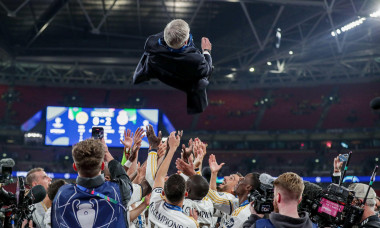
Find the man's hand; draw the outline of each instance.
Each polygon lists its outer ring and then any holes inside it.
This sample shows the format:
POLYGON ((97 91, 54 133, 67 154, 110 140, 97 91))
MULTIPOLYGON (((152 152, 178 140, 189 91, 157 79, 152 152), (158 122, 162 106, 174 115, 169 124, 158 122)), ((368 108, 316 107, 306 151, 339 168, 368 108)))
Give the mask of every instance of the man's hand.
POLYGON ((108 146, 107 146, 105 141, 103 137, 101 140, 101 141, 103 145, 105 151, 104 162, 111 162, 109 161, 114 160, 113 156, 111 155, 108 149, 108 146))
POLYGON ((190 217, 192 217, 196 222, 198 219, 198 214, 196 210, 197 209, 190 209, 189 214, 190 212, 190 217))
POLYGON ((136 182, 133 183, 140 184, 144 178, 146 174, 147 161, 146 163, 145 161, 141 167, 139 162, 138 164, 137 173, 136 179, 135 177, 136 182))
POLYGON ((203 53, 206 49, 207 50, 211 51, 212 49, 212 45, 209 40, 208 38, 204 37, 203 36, 201 42, 201 46, 203 53))
POLYGON ((194 147, 194 143, 192 138, 190 138, 188 143, 188 147, 186 147, 183 143, 182 146, 182 151, 181 155, 184 161, 187 162, 188 162, 188 157, 193 153, 194 147))
POLYGON ((341 156, 341 154, 340 154, 335 158, 334 159, 334 173, 338 173, 341 172, 341 169, 343 165, 343 162, 340 161, 339 156, 341 156))
POLYGON ((190 177, 191 176, 196 175, 196 171, 195 173, 193 162, 191 157, 189 157, 189 163, 187 163, 181 159, 178 158, 176 161, 176 168, 186 175, 190 177))
POLYGON ((174 150, 179 146, 182 134, 183 134, 183 131, 178 131, 178 133, 176 137, 176 133, 174 130, 170 135, 167 140, 168 140, 168 145, 170 149, 174 149, 174 150))
POLYGON ((163 142, 165 143, 161 143, 159 146, 157 153, 158 159, 159 159, 164 156, 167 150, 167 142, 163 142))
POLYGON ((212 153, 209 157, 209 166, 211 170, 212 173, 218 173, 222 167, 225 163, 221 163, 219 166, 216 160, 215 154, 214 156, 212 153))
POLYGON ((144 132, 143 128, 137 128, 135 132, 135 134, 133 138, 134 144, 141 144, 142 140, 145 136, 144 137, 144 132))
POLYGON ((152 125, 150 125, 146 127, 146 132, 149 144, 151 149, 156 149, 157 151, 159 144, 160 146, 162 135, 161 131, 159 131, 158 136, 156 136, 152 125))
POLYGON ((149 206, 151 195, 152 194, 149 194, 145 196, 144 201, 145 202, 143 202, 145 206, 149 206))
POLYGON ((120 141, 124 146, 124 147, 129 149, 130 148, 132 147, 133 141, 133 134, 130 129, 126 129, 128 130, 124 131, 124 140, 119 139, 121 140, 120 141))
POLYGON ((249 204, 249 208, 251 213, 252 214, 256 215, 262 218, 264 217, 264 214, 258 214, 254 208, 254 202, 252 202, 249 204))
POLYGON ((194 152, 195 158, 194 165, 196 169, 201 167, 201 166, 203 162, 204 157, 206 154, 206 147, 204 143, 202 142, 197 138, 195 140, 194 152))

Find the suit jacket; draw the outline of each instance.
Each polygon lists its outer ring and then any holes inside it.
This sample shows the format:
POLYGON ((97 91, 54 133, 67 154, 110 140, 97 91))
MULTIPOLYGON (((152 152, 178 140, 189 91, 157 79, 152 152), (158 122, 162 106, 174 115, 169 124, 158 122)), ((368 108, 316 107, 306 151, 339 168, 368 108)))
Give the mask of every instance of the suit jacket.
POLYGON ((188 44, 180 49, 173 49, 167 46, 163 38, 163 32, 150 36, 145 43, 144 52, 140 60, 133 77, 133 84, 139 84, 152 78, 156 78, 162 82, 170 86, 180 90, 187 94, 187 110, 189 114, 202 113, 208 104, 206 90, 207 85, 209 84, 208 79, 211 75, 212 71, 212 59, 210 55, 201 53, 194 45, 190 36, 188 44))

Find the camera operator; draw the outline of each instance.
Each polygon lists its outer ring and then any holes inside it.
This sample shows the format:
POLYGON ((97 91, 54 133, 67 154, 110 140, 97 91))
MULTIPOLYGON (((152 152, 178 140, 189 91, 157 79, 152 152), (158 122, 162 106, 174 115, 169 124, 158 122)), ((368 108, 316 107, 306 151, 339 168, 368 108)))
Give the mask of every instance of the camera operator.
POLYGON ((353 203, 357 203, 357 206, 361 206, 364 208, 364 212, 361 219, 359 227, 361 228, 378 227, 380 228, 380 219, 376 214, 375 210, 376 202, 376 195, 375 191, 371 188, 370 188, 365 205, 362 205, 367 192, 369 187, 368 185, 360 183, 350 184, 349 189, 355 192, 355 198, 353 203))
POLYGON ((298 212, 298 205, 301 201, 304 188, 304 185, 301 177, 296 174, 291 172, 288 172, 281 175, 273 182, 274 188, 274 197, 273 201, 274 211, 269 215, 269 219, 260 219, 252 207, 250 211, 255 212, 250 216, 249 220, 244 223, 243 227, 260 228, 264 227, 269 228, 278 227, 276 228, 285 227, 304 228, 308 228, 317 227, 317 225, 312 223, 307 212, 298 212))
MULTIPOLYGON (((46 173, 43 168, 32 168, 27 174, 26 179, 26 183, 32 188, 37 185, 41 185, 45 188, 46 192, 50 184, 52 180, 46 173)), ((47 194, 44 200, 36 204, 34 204, 35 208, 35 209, 32 215, 33 219, 33 221, 36 225, 37 228, 41 227, 41 228, 45 227, 43 222, 46 211, 51 207, 52 202, 49 198, 47 194)))

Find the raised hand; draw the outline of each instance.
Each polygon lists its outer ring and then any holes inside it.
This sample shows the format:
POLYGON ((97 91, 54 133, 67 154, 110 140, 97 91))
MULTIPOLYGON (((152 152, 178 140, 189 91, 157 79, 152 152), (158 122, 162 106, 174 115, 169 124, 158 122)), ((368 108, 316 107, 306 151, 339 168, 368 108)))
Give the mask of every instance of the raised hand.
POLYGON ((189 163, 187 163, 181 159, 178 158, 176 161, 176 168, 187 176, 191 176, 196 175, 196 173, 194 169, 194 165, 192 159, 192 157, 189 157, 189 163))
POLYGON ((341 156, 341 154, 340 154, 335 158, 334 159, 334 173, 338 173, 341 172, 341 169, 343 165, 343 162, 340 161, 339 156, 341 156))
POLYGON ((119 139, 121 140, 120 141, 124 146, 124 147, 129 149, 130 148, 132 147, 133 141, 133 134, 130 129, 128 129, 124 131, 124 140, 119 139))
POLYGON ((137 178, 137 183, 140 184, 144 177, 145 177, 146 173, 147 162, 144 162, 143 165, 140 166, 140 163, 138 163, 137 173, 136 180, 137 178))
POLYGON ((204 157, 206 154, 203 150, 201 146, 196 146, 194 152, 195 150, 195 157, 194 164, 195 168, 199 168, 202 165, 204 157))
POLYGON ((167 150, 167 142, 164 142, 160 144, 157 152, 158 159, 164 156, 167 150))
POLYGON ((175 131, 173 131, 168 138, 168 145, 170 149, 175 149, 179 146, 181 138, 180 135, 184 133, 182 131, 178 131, 178 132, 177 136, 175 131))
POLYGON ((185 162, 188 162, 188 157, 193 153, 194 147, 194 143, 192 138, 190 138, 188 143, 188 147, 186 147, 183 143, 182 146, 182 157, 185 162))
POLYGON ((137 128, 135 132, 135 134, 133 138, 134 144, 138 144, 140 143, 141 145, 142 140, 145 136, 144 135, 144 129, 142 128, 137 128))
POLYGON ((215 155, 211 154, 209 158, 209 166, 210 168, 212 173, 218 173, 222 167, 225 163, 221 163, 219 166, 218 164, 216 160, 216 159, 215 155))
POLYGON ((159 144, 160 146, 162 135, 161 131, 159 131, 158 136, 156 136, 152 125, 150 125, 146 127, 146 132, 149 144, 151 149, 156 149, 157 151, 159 144))

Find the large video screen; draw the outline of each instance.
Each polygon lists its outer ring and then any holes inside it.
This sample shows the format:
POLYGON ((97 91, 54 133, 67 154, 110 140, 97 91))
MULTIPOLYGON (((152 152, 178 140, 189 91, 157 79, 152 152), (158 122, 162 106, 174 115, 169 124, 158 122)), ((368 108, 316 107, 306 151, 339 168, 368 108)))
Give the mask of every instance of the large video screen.
MULTIPOLYGON (((109 147, 123 147, 119 139, 124 139, 124 130, 129 129, 133 132, 139 127, 144 127, 150 124, 154 127, 155 132, 157 132, 158 121, 159 113, 159 109, 125 109, 103 108, 60 107, 59 107, 48 106, 46 114, 46 126, 45 145, 63 146, 70 146, 78 142, 91 137, 92 131, 92 127, 104 127, 104 139, 109 147)), ((148 148, 149 144, 145 136, 142 143, 142 148, 148 148)))

